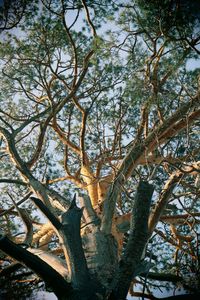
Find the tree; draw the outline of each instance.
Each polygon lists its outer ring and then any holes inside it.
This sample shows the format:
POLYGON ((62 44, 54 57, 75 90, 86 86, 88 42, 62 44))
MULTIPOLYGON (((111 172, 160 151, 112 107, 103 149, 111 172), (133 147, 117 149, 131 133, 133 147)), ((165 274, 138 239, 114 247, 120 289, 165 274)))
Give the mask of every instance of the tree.
POLYGON ((0 31, 9 30, 15 28, 22 20, 27 14, 31 14, 31 11, 34 10, 34 4, 32 3, 28 0, 13 0, 15 1, 7 0, 1 0, 0 5, 0 31))
POLYGON ((191 8, 189 1, 138 1, 134 4, 130 1, 85 1, 44 0, 27 4, 26 9, 18 25, 18 31, 4 31, 0 47, 1 62, 0 131, 1 234, 0 239, 1 259, 1 286, 9 279, 12 285, 25 280, 31 285, 42 281, 61 299, 126 299, 128 291, 133 295, 142 295, 153 300, 152 289, 156 281, 182 284, 192 294, 198 292, 200 286, 198 241, 199 235, 199 209, 198 205, 200 164, 199 159, 199 131, 200 105, 198 68, 190 69, 188 64, 199 56, 199 17, 196 6, 191 8), (142 286, 142 293, 133 291, 136 282, 142 286), (34 5, 34 11, 30 13, 29 5, 34 5), (38 217, 39 211, 44 215, 42 219, 38 217), (193 15, 187 17, 189 10, 193 15))

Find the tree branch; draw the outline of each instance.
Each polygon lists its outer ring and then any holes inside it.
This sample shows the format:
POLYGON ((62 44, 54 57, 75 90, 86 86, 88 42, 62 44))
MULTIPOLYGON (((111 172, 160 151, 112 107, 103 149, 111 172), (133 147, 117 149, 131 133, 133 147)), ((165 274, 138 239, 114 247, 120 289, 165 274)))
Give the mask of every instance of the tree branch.
POLYGON ((27 186, 27 183, 24 182, 16 179, 0 178, 0 183, 11 183, 19 185, 27 186))
POLYGON ((35 204, 42 212, 48 219, 57 230, 59 230, 60 229, 62 225, 59 221, 51 212, 44 204, 40 199, 34 197, 30 197, 30 198, 35 204))
POLYGON ((148 238, 148 220, 150 208, 154 187, 148 183, 141 181, 138 186, 132 211, 132 216, 130 232, 128 242, 121 260, 119 266, 119 270, 114 281, 114 288, 110 299, 120 300, 125 299, 128 292, 129 287, 133 277, 137 275, 137 270, 141 262, 141 258, 147 242, 148 238))
POLYGON ((28 167, 31 168, 35 163, 38 159, 42 150, 43 144, 44 139, 47 128, 48 125, 52 117, 51 114, 46 120, 44 124, 40 126, 40 132, 35 151, 32 157, 27 163, 28 167))
MULTIPOLYGON (((28 192, 22 199, 17 202, 16 203, 17 206, 21 204, 27 200, 28 200, 32 193, 33 192, 28 192)), ((16 207, 14 205, 10 207, 10 208, 6 210, 1 213, 0 212, 0 216, 1 218, 4 214, 5 215, 10 212, 16 207)))
POLYGON ((160 218, 163 213, 164 209, 165 209, 169 199, 175 187, 177 182, 182 178, 183 174, 183 173, 179 171, 172 174, 167 181, 160 195, 160 197, 154 209, 151 213, 149 220, 149 235, 151 235, 155 228, 160 218))
POLYGON ((65 248, 64 250, 69 272, 71 276, 72 285, 75 289, 82 290, 88 290, 90 282, 89 272, 87 266, 86 260, 84 255, 80 233, 80 225, 82 214, 82 209, 76 207, 75 196, 67 212, 62 215, 62 228, 58 231, 63 238, 65 248))
POLYGON ((155 149, 168 138, 174 136, 187 125, 195 121, 200 114, 200 110, 194 112, 190 114, 189 119, 183 118, 189 110, 193 109, 199 105, 200 101, 200 97, 198 94, 190 101, 184 104, 171 116, 162 124, 157 127, 154 131, 150 133, 146 139, 142 142, 138 141, 136 144, 135 141, 132 147, 126 156, 123 160, 119 169, 115 177, 115 179, 106 196, 105 201, 104 209, 101 229, 108 234, 111 230, 113 216, 118 194, 125 181, 130 177, 134 170, 137 166, 142 157, 155 149))
POLYGON ((16 209, 24 224, 26 228, 26 234, 25 238, 23 242, 23 244, 27 245, 31 245, 32 240, 33 236, 33 228, 32 221, 29 216, 26 210, 18 207, 18 206, 11 195, 8 192, 8 194, 12 201, 16 209))
POLYGON ((45 282, 51 286, 54 292, 60 300, 65 294, 65 296, 70 295, 71 290, 71 285, 64 280, 64 278, 49 265, 39 258, 11 241, 5 236, 0 235, 0 249, 8 255, 25 265, 39 275, 45 282))

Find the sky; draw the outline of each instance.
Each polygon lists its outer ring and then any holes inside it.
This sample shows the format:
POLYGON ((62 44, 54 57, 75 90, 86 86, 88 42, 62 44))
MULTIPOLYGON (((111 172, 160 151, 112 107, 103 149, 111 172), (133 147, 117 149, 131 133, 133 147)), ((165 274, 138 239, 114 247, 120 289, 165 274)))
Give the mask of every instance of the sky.
MULTIPOLYGON (((39 291, 35 297, 35 300, 55 300, 58 298, 52 293, 40 292, 39 291)), ((193 70, 197 68, 200 68, 200 60, 198 60, 190 59, 187 64, 187 68, 190 70, 193 70)), ((160 297, 160 298, 173 295, 174 293, 174 291, 167 292, 166 290, 161 291, 157 291, 156 293, 156 297, 160 297)), ((0 6, 2 5, 3 1, 4 0, 0 0, 0 6)), ((177 290, 176 293, 176 294, 180 294, 181 292, 177 290)), ((133 297, 129 296, 128 299, 133 299, 133 297)), ((73 21, 73 16, 71 16, 70 17, 73 21)), ((80 25, 81 24, 77 25, 80 26, 80 25)), ((136 299, 135 297, 134 299, 136 299)))

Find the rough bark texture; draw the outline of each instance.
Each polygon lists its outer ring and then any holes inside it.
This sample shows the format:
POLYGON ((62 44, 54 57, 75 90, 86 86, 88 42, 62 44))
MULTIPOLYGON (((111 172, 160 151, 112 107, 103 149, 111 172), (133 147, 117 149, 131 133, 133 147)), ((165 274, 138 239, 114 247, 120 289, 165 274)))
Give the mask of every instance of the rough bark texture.
POLYGON ((146 182, 141 181, 138 186, 133 206, 130 233, 129 239, 125 250, 121 260, 119 264, 119 269, 113 283, 114 284, 114 288, 110 299, 122 300, 126 299, 131 280, 137 275, 137 270, 141 262, 141 258, 147 242, 148 238, 148 222, 151 200, 154 188, 146 182))

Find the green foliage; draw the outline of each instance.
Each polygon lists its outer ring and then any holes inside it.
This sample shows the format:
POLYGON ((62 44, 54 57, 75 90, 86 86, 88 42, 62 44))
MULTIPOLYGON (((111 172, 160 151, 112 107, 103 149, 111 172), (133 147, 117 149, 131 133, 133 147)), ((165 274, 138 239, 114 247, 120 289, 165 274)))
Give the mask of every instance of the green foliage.
MULTIPOLYGON (((190 100, 199 90, 199 68, 188 70, 187 63, 192 59, 198 59, 199 51, 199 1, 158 1, 114 1, 86 1, 90 16, 89 22, 81 1, 63 1, 63 7, 58 0, 27 2, 24 14, 17 28, 7 32, 5 27, 0 45, 1 82, 0 99, 0 125, 13 134, 16 149, 25 163, 29 162, 41 144, 42 146, 36 162, 29 168, 32 175, 46 186, 58 192, 68 200, 75 191, 81 191, 71 180, 56 180, 72 174, 83 185, 81 173, 82 158, 59 137, 53 122, 55 117, 60 130, 66 138, 76 147, 81 147, 81 138, 84 137, 84 148, 97 181, 112 171, 116 173, 120 162, 135 142, 140 143, 178 109, 190 100), (138 138, 144 105, 148 115, 147 133, 142 127, 142 133, 138 138), (87 115, 83 137, 83 109, 87 115), (46 121, 47 125, 43 140, 39 140, 42 131, 45 127, 46 121), (100 165, 100 172, 95 173, 100 165), (93 35, 92 25, 96 31, 93 35), (78 88, 71 94, 75 86, 78 88)), ((164 158, 159 164, 146 161, 138 165, 132 175, 124 184, 116 210, 120 214, 130 212, 139 179, 154 181, 155 191, 152 206, 156 204, 165 182, 171 173, 199 160, 199 121, 195 121, 192 126, 188 126, 176 135, 167 138, 165 142, 159 143, 156 150, 144 155, 164 158), (167 158, 175 159, 168 163, 167 158)), ((178 271, 183 276, 190 274, 192 268, 198 273, 198 263, 193 261, 187 249, 187 243, 183 247, 183 252, 179 251, 177 261, 174 260, 174 247, 160 241, 161 237, 156 234, 150 242, 149 249, 155 252, 158 257, 152 270, 159 272, 164 269, 166 273, 178 271)), ((187 176, 170 197, 171 210, 169 215, 183 214, 188 211, 197 212, 199 207, 197 201, 198 195, 195 183, 196 178, 187 176)), ((4 137, 0 141, 0 179, 23 180, 20 171, 9 157, 4 137)), ((13 205, 8 192, 18 201, 31 187, 18 184, 10 184, 3 182, 1 186, 1 200, 0 209, 6 209, 13 205)), ((22 222, 16 220, 16 216, 9 216, 0 220, 0 227, 12 236, 16 236, 22 227, 22 222)), ((159 227, 167 237, 171 237, 170 225, 160 221, 159 227)), ((36 219, 34 207, 28 202, 24 204, 32 219, 36 219)), ((190 227, 184 225, 178 227, 182 234, 186 235, 190 234, 190 227)), ((196 223, 191 229, 199 235, 199 228, 196 223)), ((187 119, 193 111, 189 109, 182 119, 187 119)), ((196 235, 190 249, 195 252, 196 235)))

